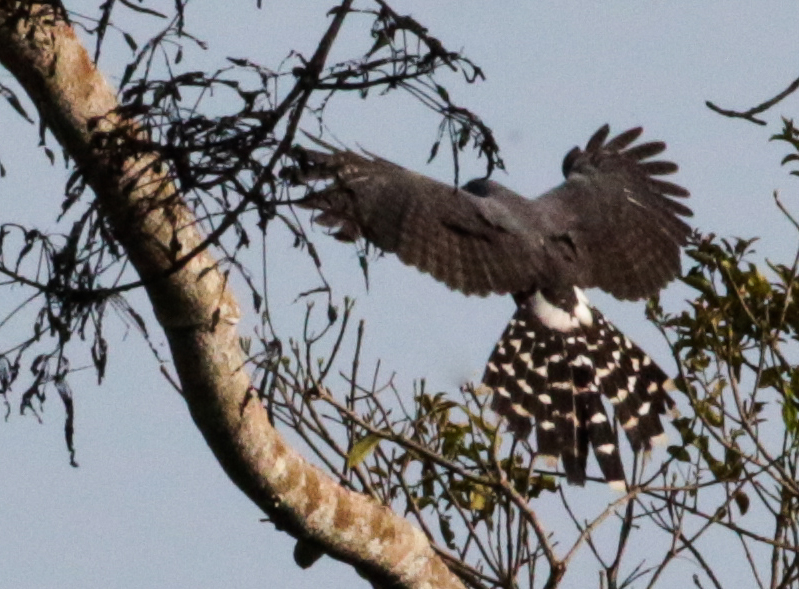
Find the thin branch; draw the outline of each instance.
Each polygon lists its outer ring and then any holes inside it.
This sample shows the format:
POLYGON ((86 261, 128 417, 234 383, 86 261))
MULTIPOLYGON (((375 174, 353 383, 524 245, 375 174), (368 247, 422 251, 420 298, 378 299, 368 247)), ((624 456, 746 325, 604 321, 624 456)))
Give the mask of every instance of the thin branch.
POLYGON ((785 89, 773 97, 762 103, 746 111, 738 111, 723 109, 719 107, 710 101, 706 101, 706 106, 712 110, 724 116, 732 118, 741 118, 759 125, 767 125, 766 121, 753 116, 764 112, 784 99, 794 92, 799 88, 799 77, 785 89))

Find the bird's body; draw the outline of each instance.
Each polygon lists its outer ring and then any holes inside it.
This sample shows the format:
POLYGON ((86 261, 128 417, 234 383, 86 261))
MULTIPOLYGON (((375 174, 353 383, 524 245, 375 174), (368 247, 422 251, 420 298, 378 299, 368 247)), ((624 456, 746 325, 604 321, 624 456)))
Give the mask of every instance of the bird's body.
POLYGON ((666 149, 660 141, 630 147, 642 131, 634 128, 606 142, 609 131, 606 125, 590 139, 584 151, 575 147, 563 161, 564 183, 531 201, 490 180, 476 179, 457 189, 378 158, 328 148, 328 152, 304 150, 300 158, 301 182, 314 178, 329 179, 327 186, 306 196, 304 206, 317 210, 316 223, 334 229, 336 238, 353 241, 360 236, 466 295, 513 294, 518 309, 490 358, 483 381, 494 393, 493 408, 508 419, 510 427, 519 437, 529 435, 534 420, 539 454, 562 459, 569 482, 583 484, 589 441, 608 482, 623 484, 624 478, 614 430, 602 404, 603 395, 615 408, 615 414, 635 450, 651 448, 651 440, 664 433, 658 416, 673 404, 664 389, 667 375, 588 304, 581 288, 598 287, 621 299, 637 299, 653 295, 680 272, 680 250, 691 230, 679 217, 691 215, 690 209, 670 198, 689 196, 683 188, 653 177, 674 172, 678 166, 668 161, 643 161, 666 149))

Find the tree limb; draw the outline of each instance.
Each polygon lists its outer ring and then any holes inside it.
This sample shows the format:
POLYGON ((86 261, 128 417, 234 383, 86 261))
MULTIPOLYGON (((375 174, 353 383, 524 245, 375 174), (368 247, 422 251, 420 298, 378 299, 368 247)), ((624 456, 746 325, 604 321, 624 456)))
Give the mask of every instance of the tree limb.
POLYGON ((168 340, 184 396, 194 420, 226 473, 276 524, 294 537, 321 545, 327 553, 353 565, 376 585, 414 588, 463 586, 435 553, 420 530, 366 496, 347 491, 289 447, 270 424, 266 410, 252 393, 236 326, 241 312, 209 250, 201 251, 176 272, 170 272, 177 260, 203 242, 193 215, 178 195, 156 154, 126 155, 119 147, 125 138, 147 137, 144 129, 114 113, 118 105, 115 92, 95 67, 61 10, 51 4, 0 1, 0 63, 17 78, 38 108, 42 119, 86 177, 110 226, 144 282, 158 320, 168 340))

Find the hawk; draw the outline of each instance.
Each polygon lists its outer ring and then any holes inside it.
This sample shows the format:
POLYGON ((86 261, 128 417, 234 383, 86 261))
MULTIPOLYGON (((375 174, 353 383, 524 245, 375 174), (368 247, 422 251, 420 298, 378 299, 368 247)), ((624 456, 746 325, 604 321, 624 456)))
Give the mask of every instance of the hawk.
POLYGON ((665 150, 664 142, 635 143, 643 129, 633 128, 609 140, 609 128, 606 124, 591 137, 583 150, 575 146, 563 159, 564 182, 535 199, 527 199, 491 180, 479 178, 457 188, 416 173, 378 157, 335 148, 317 140, 326 151, 299 149, 294 181, 306 183, 314 179, 328 180, 326 185, 302 198, 301 206, 315 210, 314 222, 330 229, 336 238, 349 242, 361 237, 466 295, 512 294, 518 308, 491 354, 481 382, 493 392, 492 409, 505 418, 516 437, 529 437, 535 424, 537 454, 555 462, 561 459, 568 483, 584 485, 589 443, 607 482, 624 489, 625 479, 614 424, 609 420, 603 399, 609 402, 634 451, 647 450, 665 433, 659 416, 674 408, 665 372, 590 305, 582 289, 598 287, 620 299, 633 300, 653 296, 680 272, 680 248, 685 245, 691 229, 681 218, 693 215, 690 209, 674 199, 690 196, 686 189, 658 177, 678 171, 676 163, 649 159, 665 150))

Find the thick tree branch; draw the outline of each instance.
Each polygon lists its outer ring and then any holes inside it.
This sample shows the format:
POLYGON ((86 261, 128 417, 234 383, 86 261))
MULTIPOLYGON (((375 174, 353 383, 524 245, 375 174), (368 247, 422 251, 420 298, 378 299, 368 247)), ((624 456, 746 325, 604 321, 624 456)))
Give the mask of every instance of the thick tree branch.
POLYGON ((295 537, 321 545, 326 552, 357 567, 377 585, 409 587, 458 587, 463 586, 436 555, 421 531, 367 497, 346 490, 296 453, 269 424, 267 413, 251 391, 236 327, 240 309, 209 251, 202 251, 176 272, 169 273, 175 261, 202 242, 193 215, 177 195, 156 155, 125 155, 122 139, 146 133, 133 123, 114 114, 117 103, 115 93, 95 67, 71 27, 52 5, 0 1, 0 62, 18 80, 35 103, 44 122, 85 175, 112 230, 145 283, 154 311, 166 334, 185 398, 196 424, 227 474, 275 523, 295 537))

